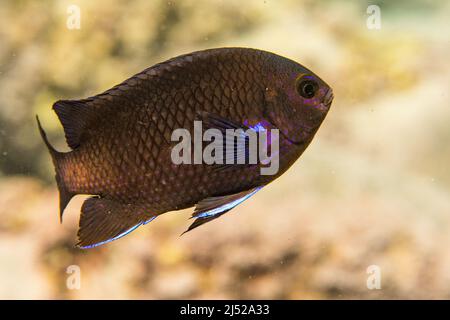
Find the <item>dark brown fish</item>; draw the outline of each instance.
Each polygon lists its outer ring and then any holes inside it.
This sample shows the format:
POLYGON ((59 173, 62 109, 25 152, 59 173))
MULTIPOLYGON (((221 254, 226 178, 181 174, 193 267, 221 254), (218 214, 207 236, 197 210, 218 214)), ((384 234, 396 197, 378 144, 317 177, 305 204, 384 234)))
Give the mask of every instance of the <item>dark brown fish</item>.
POLYGON ((82 207, 78 235, 80 248, 92 247, 117 239, 165 212, 196 206, 193 216, 195 220, 189 230, 220 216, 284 173, 306 149, 329 110, 333 96, 331 88, 316 75, 298 63, 269 52, 243 48, 222 48, 196 52, 177 57, 149 68, 101 94, 86 99, 57 101, 53 107, 63 125, 67 142, 73 151, 66 153, 57 152, 49 143, 38 120, 40 132, 53 158, 60 195, 60 216, 73 195, 83 194, 95 195, 85 201, 82 207), (175 129, 184 128, 193 133, 195 120, 201 121, 206 128, 214 128, 224 132, 228 129, 239 128, 260 130, 279 129, 279 171, 273 175, 262 175, 260 170, 263 164, 174 164, 171 154, 174 143, 171 138, 175 129))

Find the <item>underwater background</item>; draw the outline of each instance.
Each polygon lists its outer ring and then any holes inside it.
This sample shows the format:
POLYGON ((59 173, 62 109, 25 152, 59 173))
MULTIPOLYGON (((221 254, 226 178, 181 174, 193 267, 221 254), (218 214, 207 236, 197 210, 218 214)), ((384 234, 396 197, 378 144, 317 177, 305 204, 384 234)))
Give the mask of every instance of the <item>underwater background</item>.
POLYGON ((450 3, 445 1, 325 1, 271 0, 95 1, 4 1, 0 1, 0 299, 120 299, 344 299, 450 298, 450 63, 450 3), (35 115, 39 115, 52 141, 59 150, 67 150, 61 126, 50 106, 57 100, 83 98, 103 91, 153 64, 187 52, 221 46, 242 46, 268 50, 300 62, 322 77, 334 90, 335 98, 330 112, 309 148, 286 174, 225 216, 182 237, 192 209, 166 214, 122 239, 95 249, 81 250, 74 247, 82 195, 73 200, 66 211, 64 224, 59 224, 57 191, 54 181, 53 166, 36 128, 35 115), (371 29, 367 27, 368 5, 378 5, 381 11, 381 29, 371 29), (381 288, 371 288, 367 284, 373 265, 379 271, 381 288), (80 11, 80 29, 70 23, 74 7, 80 11), (79 286, 71 286, 73 270, 79 272, 79 286))

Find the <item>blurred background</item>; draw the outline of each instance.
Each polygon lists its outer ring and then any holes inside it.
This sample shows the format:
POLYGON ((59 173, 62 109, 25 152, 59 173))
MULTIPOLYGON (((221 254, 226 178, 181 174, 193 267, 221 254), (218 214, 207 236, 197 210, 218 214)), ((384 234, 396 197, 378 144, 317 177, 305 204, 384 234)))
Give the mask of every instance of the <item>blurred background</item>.
POLYGON ((446 1, 318 1, 280 0, 87 1, 4 1, 0 2, 0 298, 14 299, 107 299, 129 298, 142 299, 177 298, 211 299, 226 298, 242 299, 450 298, 450 100, 449 27, 450 3, 446 1), (166 214, 118 241, 92 250, 74 249, 82 196, 75 198, 66 211, 64 225, 58 222, 58 198, 51 161, 37 130, 34 117, 38 113, 52 141, 61 150, 66 150, 62 129, 50 107, 57 99, 77 99, 97 94, 151 65, 183 53, 220 46, 243 46, 269 50, 293 59, 309 67, 333 87, 335 98, 331 111, 308 150, 286 174, 231 212, 183 237, 178 236, 189 224, 190 210, 166 214), (368 29, 366 7, 375 3, 381 8, 381 29, 368 29), (381 274, 381 289, 369 290, 367 267, 377 265, 381 274), (79 266, 81 287, 71 291, 69 271, 79 266), (80 29, 71 29, 72 6, 80 9, 80 29))

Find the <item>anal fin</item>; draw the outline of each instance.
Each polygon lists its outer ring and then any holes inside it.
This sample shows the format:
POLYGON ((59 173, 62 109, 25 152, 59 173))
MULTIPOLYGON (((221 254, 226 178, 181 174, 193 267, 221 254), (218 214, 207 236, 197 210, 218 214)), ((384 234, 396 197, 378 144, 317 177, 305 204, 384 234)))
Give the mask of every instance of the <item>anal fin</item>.
POLYGON ((221 216, 235 207, 249 198, 261 189, 264 186, 260 186, 251 189, 234 194, 224 196, 212 197, 207 198, 201 201, 196 205, 192 218, 197 218, 183 234, 192 230, 207 222, 211 221, 221 216))
POLYGON ((76 245, 84 249, 91 248, 116 240, 128 234, 136 229, 140 226, 149 222, 155 218, 144 214, 142 209, 135 206, 124 204, 104 198, 92 197, 85 201, 82 207, 78 235, 79 241, 76 245))

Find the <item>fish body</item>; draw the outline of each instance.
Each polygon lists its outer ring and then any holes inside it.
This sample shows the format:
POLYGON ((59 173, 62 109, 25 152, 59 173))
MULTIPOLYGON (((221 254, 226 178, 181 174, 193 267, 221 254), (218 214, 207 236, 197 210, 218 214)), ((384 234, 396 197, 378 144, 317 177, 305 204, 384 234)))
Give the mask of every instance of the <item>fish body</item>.
POLYGON ((95 246, 118 238, 166 212, 196 206, 193 217, 197 218, 188 231, 224 214, 285 172, 305 150, 328 112, 333 96, 331 88, 317 76, 296 62, 266 51, 243 48, 220 48, 186 54, 148 68, 101 94, 81 100, 59 100, 53 107, 63 125, 67 141, 72 150, 67 153, 58 152, 50 145, 40 124, 39 128, 52 156, 56 172, 56 179, 60 193, 60 216, 72 197, 78 194, 94 195, 82 205, 78 246, 85 248, 95 246), (174 144, 172 137, 174 130, 182 128, 195 135, 194 121, 201 121, 205 127, 222 130, 236 128, 262 130, 279 129, 279 171, 269 176, 261 174, 261 162, 255 165, 175 164, 171 157, 174 144))

